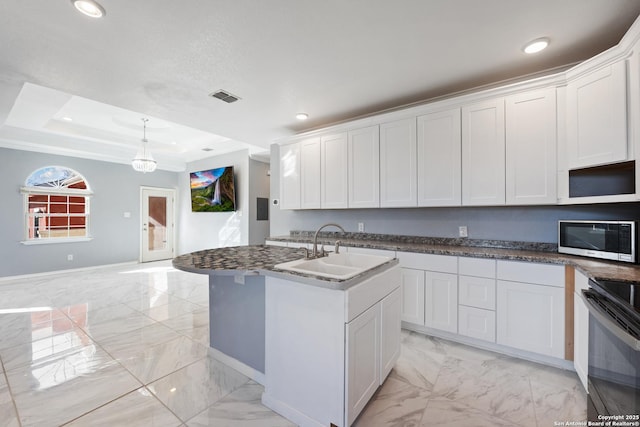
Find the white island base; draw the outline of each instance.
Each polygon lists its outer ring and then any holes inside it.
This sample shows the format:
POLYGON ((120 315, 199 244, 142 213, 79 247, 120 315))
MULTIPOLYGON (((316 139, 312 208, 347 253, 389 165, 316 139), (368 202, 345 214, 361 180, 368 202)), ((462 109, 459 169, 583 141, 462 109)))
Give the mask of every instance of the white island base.
POLYGON ((333 290, 269 276, 265 277, 265 388, 262 398, 263 404, 301 426, 343 427, 351 425, 389 373, 398 358, 400 350, 401 305, 400 292, 400 268, 396 265, 345 290, 333 290))

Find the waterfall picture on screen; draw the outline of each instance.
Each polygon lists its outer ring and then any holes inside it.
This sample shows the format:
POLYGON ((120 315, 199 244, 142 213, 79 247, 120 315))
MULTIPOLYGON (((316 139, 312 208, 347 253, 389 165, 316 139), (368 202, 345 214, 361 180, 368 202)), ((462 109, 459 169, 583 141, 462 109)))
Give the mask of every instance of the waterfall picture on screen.
POLYGON ((220 212, 235 211, 235 191, 233 166, 219 168, 190 173, 191 203, 193 212, 220 212))

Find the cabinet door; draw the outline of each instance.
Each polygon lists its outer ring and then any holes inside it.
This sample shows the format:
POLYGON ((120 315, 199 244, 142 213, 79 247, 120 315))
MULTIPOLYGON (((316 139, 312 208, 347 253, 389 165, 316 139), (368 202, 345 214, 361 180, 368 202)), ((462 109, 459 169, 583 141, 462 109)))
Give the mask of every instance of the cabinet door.
POLYGON ((425 274, 425 326, 450 332, 457 333, 458 308, 457 291, 457 274, 431 272, 427 271, 425 274))
POLYGON ((401 322, 401 295, 400 288, 398 288, 385 297, 381 302, 381 326, 380 371, 380 384, 382 384, 389 374, 400 356, 401 322))
POLYGON ((379 178, 380 172, 380 157, 379 130, 379 126, 373 126, 348 132, 348 208, 371 208, 380 206, 380 182, 379 178))
POLYGON ((420 325, 424 325, 425 319, 425 271, 403 268, 401 270, 401 284, 402 302, 401 307, 402 313, 401 317, 402 321, 420 325))
POLYGON ((417 117, 417 142, 418 206, 459 206, 461 202, 461 133, 460 108, 417 117))
POLYGON ((416 119, 406 119, 380 125, 380 207, 412 207, 417 206, 416 137, 416 119))
POLYGON ((506 98, 506 204, 511 205, 542 204, 553 204, 557 203, 556 179, 557 175, 556 156, 557 146, 556 127, 556 96, 555 87, 516 95, 506 98))
POLYGON ((491 342, 495 342, 495 313, 494 311, 459 305, 459 334, 465 336, 476 338, 491 342))
POLYGON ((462 110, 462 205, 498 205, 505 204, 505 142, 504 99, 498 99, 466 106, 462 110))
POLYGON ((622 60, 614 64, 581 77, 567 84, 567 148, 568 164, 570 169, 612 163, 627 160, 627 112, 626 89, 626 62, 622 60))
POLYGON ((348 150, 346 133, 324 136, 321 139, 321 172, 320 174, 322 182, 321 189, 321 208, 326 209, 347 208, 347 189, 348 185, 347 178, 347 154, 348 150))
POLYGON ((497 281, 497 343, 524 350, 564 359, 564 288, 516 282, 497 281))
POLYGON ((373 395, 380 384, 380 304, 376 304, 357 317, 346 325, 347 380, 346 385, 346 425, 351 425, 355 419, 373 395))
POLYGON ((294 143, 279 146, 280 160, 279 168, 280 176, 280 209, 300 209, 301 205, 301 168, 300 147, 300 143, 294 143))
POLYGON ((320 201, 321 179, 321 165, 320 158, 321 146, 319 138, 312 138, 300 142, 301 174, 301 209, 319 209, 321 206, 320 201))

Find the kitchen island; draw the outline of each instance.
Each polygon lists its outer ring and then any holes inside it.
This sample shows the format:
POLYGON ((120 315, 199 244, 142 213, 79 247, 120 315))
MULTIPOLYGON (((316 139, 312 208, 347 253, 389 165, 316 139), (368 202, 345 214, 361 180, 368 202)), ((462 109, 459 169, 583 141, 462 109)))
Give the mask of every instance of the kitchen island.
POLYGON ((302 258, 305 254, 299 249, 258 245, 206 250, 180 256, 174 259, 173 265, 180 270, 209 275, 210 325, 210 343, 214 355, 264 385, 263 403, 295 423, 305 426, 345 426, 351 424, 389 373, 399 356, 400 342, 400 273, 397 259, 389 259, 379 265, 345 280, 278 269, 277 265, 302 258))

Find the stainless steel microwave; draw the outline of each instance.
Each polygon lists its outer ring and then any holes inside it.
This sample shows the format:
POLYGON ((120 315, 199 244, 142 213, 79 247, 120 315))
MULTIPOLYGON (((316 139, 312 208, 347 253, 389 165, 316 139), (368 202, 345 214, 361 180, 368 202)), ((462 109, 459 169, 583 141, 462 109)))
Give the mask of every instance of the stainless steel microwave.
POLYGON ((636 235, 637 223, 633 221, 579 221, 559 220, 558 225, 558 252, 609 260, 637 263, 636 248, 637 239, 636 235))

